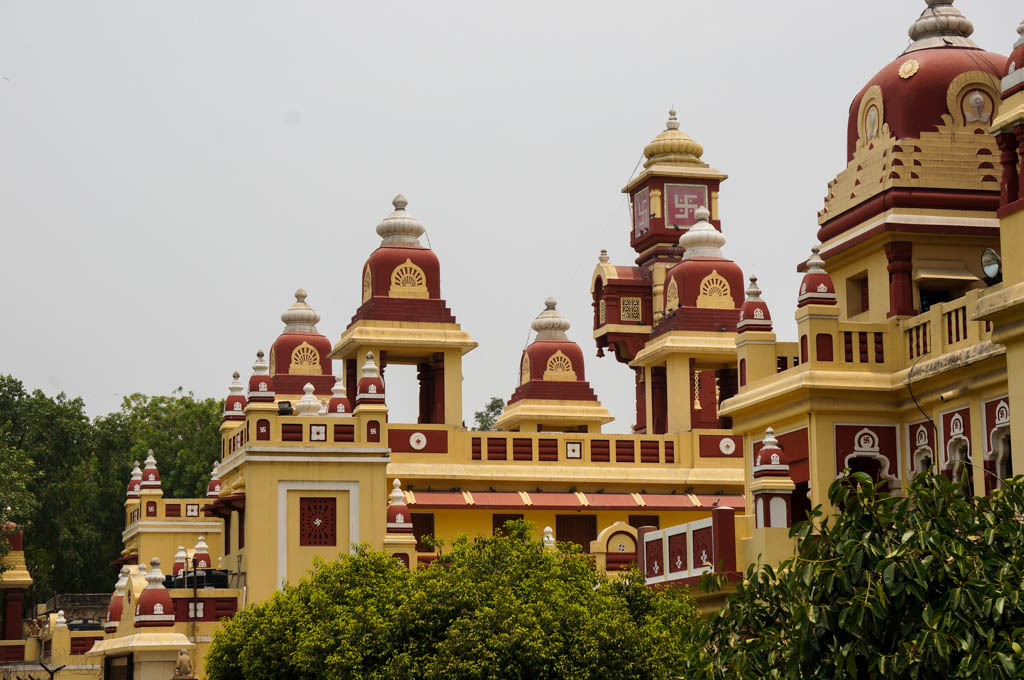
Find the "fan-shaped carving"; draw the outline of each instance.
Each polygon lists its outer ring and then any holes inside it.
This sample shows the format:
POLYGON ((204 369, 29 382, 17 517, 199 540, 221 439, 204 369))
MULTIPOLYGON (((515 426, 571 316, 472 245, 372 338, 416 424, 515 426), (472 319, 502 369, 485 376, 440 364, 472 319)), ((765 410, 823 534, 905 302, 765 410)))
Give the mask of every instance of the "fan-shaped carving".
POLYGON ((372 280, 370 267, 367 265, 364 270, 362 289, 362 300, 364 303, 372 297, 372 280))
POLYGON ((577 381, 577 376, 573 368, 571 360, 560 349, 548 359, 545 372, 543 378, 546 381, 577 381))
POLYGON ((307 342, 303 342, 292 351, 291 358, 291 362, 289 368, 289 374, 296 375, 322 375, 322 369, 320 363, 320 357, 318 351, 307 342))
POLYGON ((524 352, 521 364, 521 384, 524 384, 530 381, 530 376, 531 366, 529 356, 528 354, 524 352))
POLYGON ((424 270, 408 259, 393 270, 391 277, 390 297, 424 299, 429 297, 426 283, 426 276, 424 270))
POLYGON ((711 274, 704 278, 699 287, 699 294, 696 301, 696 306, 700 308, 723 309, 733 309, 734 304, 729 283, 714 269, 711 274))
POLYGON ((678 285, 676 279, 672 278, 667 288, 665 300, 665 311, 669 312, 675 309, 679 306, 679 302, 678 285))

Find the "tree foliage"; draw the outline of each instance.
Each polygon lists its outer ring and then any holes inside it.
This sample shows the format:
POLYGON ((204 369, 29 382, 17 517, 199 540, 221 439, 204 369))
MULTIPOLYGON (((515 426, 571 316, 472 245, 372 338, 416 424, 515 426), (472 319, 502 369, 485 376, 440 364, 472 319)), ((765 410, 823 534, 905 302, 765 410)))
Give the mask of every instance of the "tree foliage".
POLYGON ((798 553, 777 567, 753 566, 722 612, 712 618, 692 643, 702 651, 681 666, 685 678, 1019 678, 1024 670, 1021 644, 1024 620, 1024 478, 1012 480, 988 497, 978 499, 940 475, 918 475, 905 497, 886 494, 861 472, 837 480, 828 491, 831 503, 843 511, 794 526, 798 553))
POLYGON ((558 550, 546 550, 534 539, 528 522, 510 522, 504 535, 485 538, 460 538, 429 567, 409 572, 388 555, 363 548, 334 562, 319 562, 307 579, 238 614, 217 632, 206 662, 210 680, 239 680, 252 678, 497 679, 507 680, 669 678, 687 653, 686 636, 678 633, 696 621, 696 610, 685 590, 655 592, 643 585, 642 577, 634 571, 618 582, 597 574, 590 559, 572 544, 559 544, 558 550))
POLYGON ((501 414, 505 406, 505 401, 499 397, 492 397, 485 405, 483 410, 474 412, 474 426, 472 429, 476 431, 490 431, 494 430, 494 425, 496 421, 501 414))
POLYGON ((222 403, 212 399, 199 400, 179 389, 169 396, 152 397, 136 394, 124 399, 121 410, 89 421, 82 399, 71 399, 62 393, 51 397, 38 390, 30 392, 12 376, 0 376, 0 521, 10 505, 12 519, 25 529, 26 560, 35 582, 25 601, 44 601, 55 592, 109 592, 116 575, 108 565, 122 550, 121 533, 124 527, 124 500, 133 460, 144 460, 147 450, 153 448, 160 467, 163 489, 166 496, 192 496, 203 493, 213 461, 219 456, 219 428, 222 403))

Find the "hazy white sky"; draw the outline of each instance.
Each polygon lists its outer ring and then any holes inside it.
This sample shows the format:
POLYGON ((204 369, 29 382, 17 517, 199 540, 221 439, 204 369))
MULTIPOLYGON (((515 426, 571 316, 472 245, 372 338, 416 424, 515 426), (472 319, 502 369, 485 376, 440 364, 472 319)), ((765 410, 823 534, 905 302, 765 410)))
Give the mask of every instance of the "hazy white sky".
MULTIPOLYGON (((361 300, 361 265, 380 241, 373 230, 397 192, 405 193, 442 263, 442 292, 462 325, 481 344, 465 361, 466 422, 489 396, 511 394, 530 322, 553 294, 588 357, 587 377, 617 419, 608 429, 625 432, 633 421, 633 374, 610 356, 597 360, 591 334, 590 276, 601 247, 620 265, 633 262, 624 187, 646 143, 662 130, 668 107, 677 106, 682 129, 704 145, 704 160, 731 176, 723 185, 720 205, 729 256, 759 278, 781 339, 793 339, 797 264, 813 245, 826 182, 844 166, 848 103, 865 82, 908 45, 906 29, 926 5, 922 0, 829 0, 622 2, 197 2, 0 0, 0 373, 12 373, 32 388, 83 396, 92 415, 115 409, 125 393, 165 393, 180 385, 200 395, 224 396, 233 369, 248 375, 256 348, 267 348, 283 327, 278 318, 300 285, 321 315, 320 330, 335 342, 361 300)), ((1024 13, 1019 0, 961 0, 956 4, 974 23, 978 45, 1006 55, 1024 13)), ((413 371, 388 371, 393 420, 414 418, 413 371)))

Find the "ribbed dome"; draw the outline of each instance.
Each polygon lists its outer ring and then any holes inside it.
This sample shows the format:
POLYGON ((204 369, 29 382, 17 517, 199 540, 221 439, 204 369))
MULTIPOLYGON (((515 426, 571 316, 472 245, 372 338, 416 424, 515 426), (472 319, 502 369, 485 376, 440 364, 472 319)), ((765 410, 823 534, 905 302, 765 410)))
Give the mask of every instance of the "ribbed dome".
POLYGON ((531 324, 532 329, 537 332, 536 340, 568 340, 566 333, 570 326, 570 322, 556 309, 557 299, 550 297, 545 300, 545 309, 531 324))
POLYGON ((425 232, 423 224, 405 210, 408 202, 404 195, 399 194, 392 201, 394 211, 381 221, 376 228, 377 233, 382 237, 382 246, 421 246, 417 238, 425 232))
POLYGON ((978 47, 970 38, 974 31, 974 25, 957 8, 953 7, 953 0, 925 0, 928 6, 911 26, 908 33, 913 42, 903 53, 935 47, 953 46, 968 47, 978 47))
POLYGON ((281 314, 281 320, 286 324, 284 333, 318 333, 315 325, 320 319, 319 314, 305 302, 307 295, 306 291, 300 287, 295 293, 296 302, 281 314))
POLYGON ((698 221, 683 234, 679 238, 679 247, 687 249, 682 259, 686 260, 696 257, 708 257, 723 258, 721 248, 726 242, 725 236, 709 223, 710 213, 705 206, 701 206, 694 212, 698 221))
POLYGON ((647 159, 644 165, 645 169, 655 163, 683 165, 704 164, 699 160, 703 153, 703 147, 688 135, 680 130, 675 110, 671 108, 665 130, 644 148, 644 153, 647 159))

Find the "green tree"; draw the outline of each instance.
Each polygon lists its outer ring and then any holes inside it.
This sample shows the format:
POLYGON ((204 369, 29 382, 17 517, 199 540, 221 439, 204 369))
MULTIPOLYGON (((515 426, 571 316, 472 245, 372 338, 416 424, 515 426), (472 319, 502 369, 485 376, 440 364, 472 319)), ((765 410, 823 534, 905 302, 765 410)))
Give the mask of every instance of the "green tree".
POLYGON ((474 426, 472 429, 476 431, 490 431, 494 430, 494 425, 496 421, 501 414, 505 406, 505 401, 499 397, 492 397, 486 404, 483 410, 474 412, 474 426))
POLYGON ((687 678, 1019 678, 1024 670, 1021 644, 1024 616, 1024 478, 1013 479, 989 497, 976 498, 942 476, 927 474, 916 477, 904 498, 885 493, 861 472, 834 481, 829 491, 830 502, 843 511, 831 516, 816 515, 811 522, 798 524, 791 533, 797 538, 797 554, 777 567, 753 566, 722 612, 712 618, 691 643, 702 650, 679 667, 687 678))
POLYGON ((361 549, 332 563, 319 562, 309 577, 231 619, 215 636, 206 664, 210 680, 239 680, 251 678, 496 679, 572 679, 668 678, 689 653, 688 636, 680 633, 698 620, 694 604, 684 589, 656 592, 646 587, 636 571, 615 582, 596 573, 591 560, 574 545, 560 544, 557 550, 546 550, 532 536, 532 527, 523 521, 506 524, 506 534, 493 537, 460 538, 429 567, 410 572, 386 555, 361 549))

